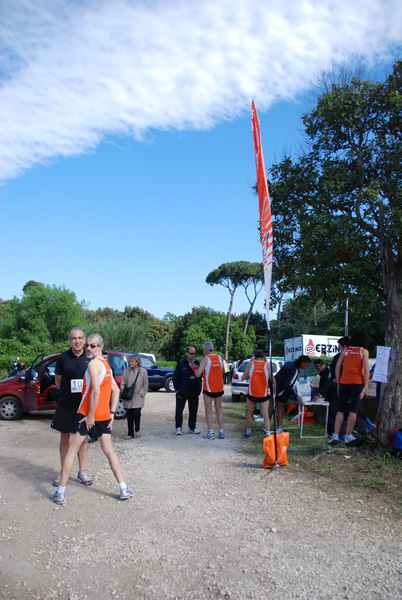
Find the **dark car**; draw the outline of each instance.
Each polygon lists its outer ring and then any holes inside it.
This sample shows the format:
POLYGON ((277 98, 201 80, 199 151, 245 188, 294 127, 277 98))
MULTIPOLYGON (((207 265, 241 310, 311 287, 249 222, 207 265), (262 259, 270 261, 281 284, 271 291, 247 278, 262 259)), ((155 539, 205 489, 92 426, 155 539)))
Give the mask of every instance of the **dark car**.
MULTIPOLYGON (((24 412, 56 409, 59 389, 55 386, 55 370, 58 354, 47 356, 40 354, 26 371, 0 381, 0 420, 15 420, 20 418, 24 412)), ((163 387, 170 392, 174 392, 172 378, 174 370, 158 366, 154 361, 147 356, 140 354, 142 363, 148 373, 150 389, 157 390, 163 387)), ((123 370, 129 367, 128 358, 134 353, 129 353, 117 351, 108 351, 108 361, 112 369, 116 381, 119 387, 123 370)), ((116 418, 124 418, 126 414, 123 403, 119 401, 116 411, 116 418)))
MULTIPOLYGON (((163 387, 167 392, 174 392, 173 379, 174 368, 161 367, 154 361, 149 356, 139 353, 142 365, 147 371, 148 375, 149 389, 155 391, 156 391, 163 387)), ((108 361, 113 371, 116 381, 119 376, 118 384, 119 383, 124 369, 129 367, 128 360, 134 353, 130 352, 112 351, 108 351, 108 361)))

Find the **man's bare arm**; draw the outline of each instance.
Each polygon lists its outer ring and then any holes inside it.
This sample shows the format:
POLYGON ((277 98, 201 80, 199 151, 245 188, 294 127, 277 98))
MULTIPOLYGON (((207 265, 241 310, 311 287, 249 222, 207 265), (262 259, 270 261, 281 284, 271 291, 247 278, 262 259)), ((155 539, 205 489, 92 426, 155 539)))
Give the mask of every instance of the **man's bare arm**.
POLYGON ((204 356, 200 363, 199 367, 194 373, 197 378, 201 377, 204 370, 206 366, 207 362, 206 356, 205 358, 204 356))

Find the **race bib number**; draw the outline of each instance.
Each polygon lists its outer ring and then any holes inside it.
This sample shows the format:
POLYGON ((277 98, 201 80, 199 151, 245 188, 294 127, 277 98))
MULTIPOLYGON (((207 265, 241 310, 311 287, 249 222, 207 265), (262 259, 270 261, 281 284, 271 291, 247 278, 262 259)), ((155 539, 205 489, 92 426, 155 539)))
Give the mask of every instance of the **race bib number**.
POLYGON ((71 393, 82 393, 83 383, 83 379, 72 379, 71 382, 71 393))

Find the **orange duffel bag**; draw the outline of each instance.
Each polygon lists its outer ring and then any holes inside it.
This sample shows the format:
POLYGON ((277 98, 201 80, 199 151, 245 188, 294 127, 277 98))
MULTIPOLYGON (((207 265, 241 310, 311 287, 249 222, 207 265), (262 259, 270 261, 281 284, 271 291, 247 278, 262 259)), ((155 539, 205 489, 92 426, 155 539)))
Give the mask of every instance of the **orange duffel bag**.
MULTIPOLYGON (((289 432, 285 432, 276 434, 277 458, 278 464, 281 466, 288 465, 287 454, 287 449, 289 445, 289 432)), ((263 445, 265 453, 265 457, 263 463, 263 468, 270 468, 275 466, 275 442, 274 437, 273 433, 272 435, 265 437, 263 441, 263 445)))

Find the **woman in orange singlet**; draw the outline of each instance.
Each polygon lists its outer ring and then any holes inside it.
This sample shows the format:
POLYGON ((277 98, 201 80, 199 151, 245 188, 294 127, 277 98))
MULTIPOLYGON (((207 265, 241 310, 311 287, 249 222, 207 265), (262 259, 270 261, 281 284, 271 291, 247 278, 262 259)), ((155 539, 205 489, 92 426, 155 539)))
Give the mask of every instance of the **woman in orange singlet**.
POLYGON ((366 347, 368 344, 368 337, 366 333, 362 332, 354 332, 351 337, 349 346, 344 349, 337 362, 336 369, 336 380, 339 389, 338 410, 335 422, 334 432, 328 443, 332 445, 339 443, 339 435, 344 419, 344 415, 349 404, 349 415, 347 419, 346 434, 344 440, 346 444, 353 442, 355 438, 352 433, 356 420, 358 409, 367 389, 369 380, 369 366, 368 361, 369 353, 366 347))
POLYGON ((251 431, 253 419, 253 415, 256 404, 260 402, 261 413, 264 419, 264 429, 269 436, 270 425, 270 421, 268 413, 269 385, 269 380, 272 379, 270 368, 262 350, 255 350, 252 358, 248 363, 242 378, 242 382, 250 378, 246 403, 247 414, 246 417, 246 432, 242 434, 242 439, 252 439, 251 431))

